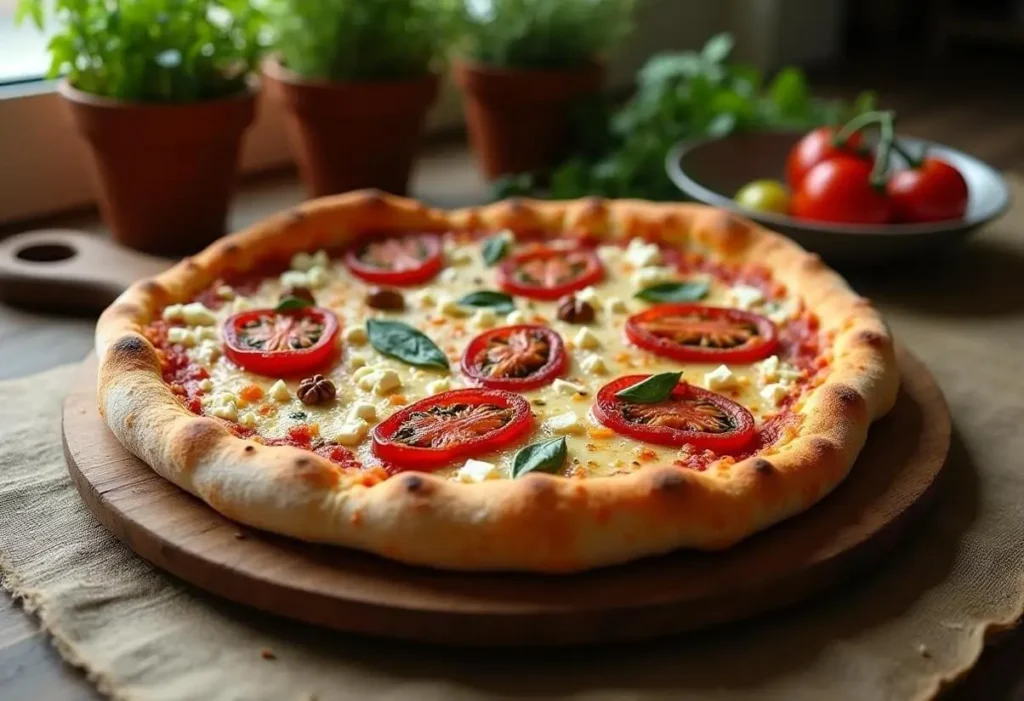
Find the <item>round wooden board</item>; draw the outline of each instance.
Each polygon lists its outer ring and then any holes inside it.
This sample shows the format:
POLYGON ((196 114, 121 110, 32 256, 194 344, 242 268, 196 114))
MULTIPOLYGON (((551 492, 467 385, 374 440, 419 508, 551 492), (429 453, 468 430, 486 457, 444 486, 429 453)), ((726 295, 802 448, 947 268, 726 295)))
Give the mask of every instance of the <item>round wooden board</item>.
POLYGON ((277 614, 337 629, 426 641, 480 645, 549 645, 601 642, 662 636, 744 618, 794 603, 837 582, 890 550, 928 503, 949 448, 950 420, 944 398, 926 367, 902 348, 898 354, 904 382, 894 411, 872 427, 869 440, 849 478, 818 506, 729 550, 715 553, 683 552, 575 575, 465 574, 410 567, 351 550, 304 543, 240 527, 160 477, 123 448, 102 422, 95 405, 96 360, 90 357, 63 407, 63 437, 70 473, 86 503, 101 522, 142 557, 189 582, 222 597, 277 614))

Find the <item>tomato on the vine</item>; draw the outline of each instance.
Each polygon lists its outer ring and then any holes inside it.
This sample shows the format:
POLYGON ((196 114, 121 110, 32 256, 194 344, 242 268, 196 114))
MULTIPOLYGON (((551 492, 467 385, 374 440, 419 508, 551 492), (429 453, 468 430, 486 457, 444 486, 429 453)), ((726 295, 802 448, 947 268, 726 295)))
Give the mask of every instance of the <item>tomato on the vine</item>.
POLYGON ((792 212, 795 217, 817 221, 862 224, 883 224, 891 219, 892 207, 884 191, 875 186, 872 180, 872 167, 867 161, 841 156, 816 164, 805 176, 801 184, 796 189, 792 202, 792 212))
POLYGON ((862 161, 870 167, 874 161, 871 154, 864 146, 859 132, 853 132, 842 147, 835 143, 837 128, 826 126, 809 131, 791 150, 788 156, 786 166, 786 180, 793 189, 798 188, 809 171, 820 163, 838 157, 846 157, 862 161))
POLYGON ((891 201, 895 220, 906 223, 939 221, 963 218, 966 211, 968 200, 968 186, 962 175, 955 167, 940 159, 927 157, 918 165, 896 172, 890 177, 887 187, 887 193, 891 201))

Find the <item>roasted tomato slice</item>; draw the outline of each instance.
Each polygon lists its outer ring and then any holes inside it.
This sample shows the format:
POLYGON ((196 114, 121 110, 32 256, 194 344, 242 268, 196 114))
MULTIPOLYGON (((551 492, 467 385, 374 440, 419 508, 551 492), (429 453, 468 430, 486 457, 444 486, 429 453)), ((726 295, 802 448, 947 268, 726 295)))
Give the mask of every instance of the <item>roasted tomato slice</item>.
POLYGON ((248 371, 274 377, 297 375, 321 369, 332 361, 337 350, 338 322, 334 313, 325 308, 307 307, 301 309, 285 311, 262 309, 244 311, 229 317, 224 323, 225 355, 236 364, 248 371))
POLYGON ((646 442, 670 446, 689 444, 700 449, 707 449, 720 453, 736 452, 746 446, 755 436, 754 419, 749 411, 739 404, 721 395, 683 382, 679 383, 668 398, 660 402, 647 404, 629 402, 616 397, 617 393, 649 377, 645 375, 633 375, 618 378, 599 389, 592 411, 595 419, 618 433, 646 442))
POLYGON ((569 293, 600 282, 604 274, 602 264, 594 251, 586 248, 563 248, 539 246, 506 259, 498 268, 497 275, 499 286, 509 293, 542 300, 555 300, 569 293))
POLYGON ((562 339, 556 332, 546 327, 535 325, 516 325, 491 330, 480 334, 469 343, 462 356, 461 365, 464 375, 483 387, 519 391, 534 389, 550 383, 565 370, 567 358, 562 339))
POLYGON ((366 238, 357 243, 344 254, 344 261, 353 274, 367 281, 378 284, 397 286, 421 284, 432 279, 443 268, 441 243, 438 235, 427 233, 411 233, 406 235, 366 238))
POLYGON ((533 416, 526 398, 508 391, 481 389, 461 389, 441 393, 412 404, 397 412, 375 427, 372 433, 372 450, 390 472, 406 470, 432 470, 463 459, 501 449, 529 432, 533 425, 533 416))
POLYGON ((656 305, 628 318, 625 327, 626 336, 636 345, 655 354, 686 362, 717 363, 748 363, 763 359, 771 355, 778 343, 776 326, 770 320, 754 313, 733 309, 683 303, 669 303, 656 305))

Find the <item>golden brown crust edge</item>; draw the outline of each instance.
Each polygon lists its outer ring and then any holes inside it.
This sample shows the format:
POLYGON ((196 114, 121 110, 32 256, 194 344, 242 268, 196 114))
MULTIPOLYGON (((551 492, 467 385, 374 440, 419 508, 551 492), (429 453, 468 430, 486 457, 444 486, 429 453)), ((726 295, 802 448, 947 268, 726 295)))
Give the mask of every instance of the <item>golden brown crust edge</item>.
POLYGON ((97 325, 96 348, 101 360, 97 400, 109 426, 123 444, 163 476, 238 522, 297 538, 358 548, 410 563, 451 569, 567 572, 616 563, 684 547, 721 549, 811 506, 843 480, 863 446, 870 424, 893 406, 899 383, 891 337, 877 312, 819 259, 785 238, 725 212, 697 205, 590 199, 567 202, 516 200, 446 213, 406 199, 363 191, 309 202, 221 240, 155 278, 136 283, 105 311, 97 325), (825 382, 804 396, 798 409, 806 417, 795 440, 716 474, 665 466, 644 468, 632 474, 582 480, 533 473, 521 479, 459 484, 426 474, 407 473, 369 487, 324 459, 293 447, 270 447, 234 437, 218 420, 192 415, 174 399, 162 380, 155 350, 140 332, 162 306, 191 297, 226 270, 245 270, 265 258, 342 244, 357 229, 446 228, 450 226, 539 228, 553 232, 583 228, 611 239, 645 234, 703 249, 725 260, 756 260, 772 269, 774 277, 798 294, 834 336, 833 370, 825 382))

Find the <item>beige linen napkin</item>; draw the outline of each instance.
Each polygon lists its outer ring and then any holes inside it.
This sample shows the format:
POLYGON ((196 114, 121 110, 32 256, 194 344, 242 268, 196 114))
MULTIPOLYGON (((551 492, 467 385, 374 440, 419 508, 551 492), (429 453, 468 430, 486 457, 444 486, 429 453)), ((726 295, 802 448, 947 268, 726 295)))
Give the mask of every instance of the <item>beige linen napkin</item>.
POLYGON ((1014 622, 1024 609, 1024 371, 1020 348, 1024 333, 1024 218, 1017 212, 970 246, 914 272, 902 268, 855 278, 858 289, 880 300, 900 338, 931 366, 948 397, 954 418, 953 447, 944 484, 933 510, 902 547, 880 567, 814 600, 763 619, 661 642, 561 650, 483 650, 398 643, 325 631, 260 614, 211 597, 153 569, 135 556, 92 519, 67 477, 60 446, 58 409, 74 370, 66 367, 0 386, 0 563, 4 586, 36 613, 63 655, 113 698, 144 701, 191 699, 207 701, 316 699, 409 701, 571 697, 583 701, 700 701, 917 699, 930 697, 944 682, 965 672, 978 657, 986 630, 1014 622))

